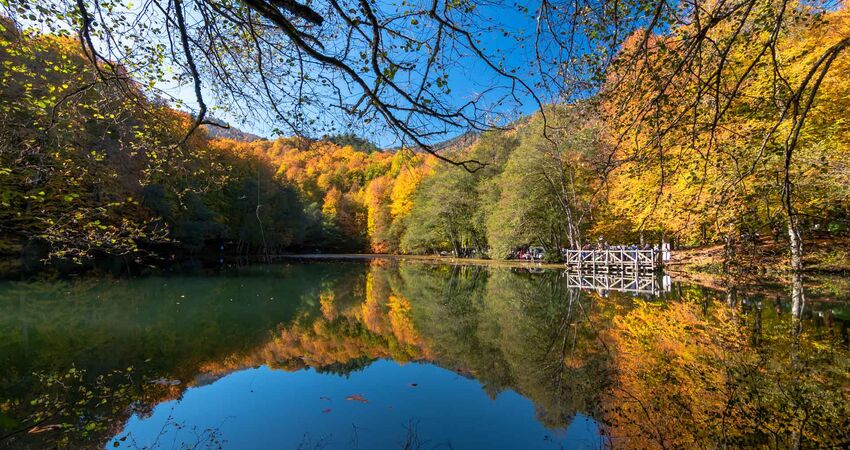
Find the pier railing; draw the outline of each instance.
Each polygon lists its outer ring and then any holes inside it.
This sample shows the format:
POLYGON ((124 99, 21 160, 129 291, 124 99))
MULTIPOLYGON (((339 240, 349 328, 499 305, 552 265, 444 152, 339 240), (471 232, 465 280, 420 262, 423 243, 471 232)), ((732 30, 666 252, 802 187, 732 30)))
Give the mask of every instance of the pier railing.
POLYGON ((662 268, 662 252, 656 249, 643 250, 633 249, 607 249, 603 250, 565 250, 565 264, 568 269, 579 271, 587 271, 595 273, 637 273, 654 272, 662 268))

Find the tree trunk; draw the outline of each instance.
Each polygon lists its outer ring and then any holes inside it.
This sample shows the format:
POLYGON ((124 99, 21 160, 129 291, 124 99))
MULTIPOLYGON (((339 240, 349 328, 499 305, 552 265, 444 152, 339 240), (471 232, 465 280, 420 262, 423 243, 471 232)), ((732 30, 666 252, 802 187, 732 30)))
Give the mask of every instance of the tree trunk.
POLYGON ((460 257, 460 244, 457 237, 457 233, 455 231, 454 226, 450 224, 449 229, 449 239, 452 246, 455 257, 460 257))
POLYGON ((792 321, 792 334, 796 342, 802 330, 802 321, 805 304, 805 295, 802 277, 802 273, 798 272, 794 272, 792 275, 792 303, 791 307, 792 321))
POLYGON ((788 224, 790 253, 790 266, 792 272, 795 273, 802 272, 803 268, 802 255, 803 255, 802 242, 798 227, 797 227, 795 214, 789 211, 788 214, 788 224))

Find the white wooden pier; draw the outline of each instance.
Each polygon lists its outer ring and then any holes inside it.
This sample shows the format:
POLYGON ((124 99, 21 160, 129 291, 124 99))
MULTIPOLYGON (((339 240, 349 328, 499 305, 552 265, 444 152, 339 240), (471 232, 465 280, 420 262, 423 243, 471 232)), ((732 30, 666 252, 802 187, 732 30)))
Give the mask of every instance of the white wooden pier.
POLYGON ((624 274, 653 273, 663 268, 664 252, 657 249, 642 250, 622 249, 607 249, 603 250, 565 250, 565 266, 572 271, 608 274, 613 273, 624 274))

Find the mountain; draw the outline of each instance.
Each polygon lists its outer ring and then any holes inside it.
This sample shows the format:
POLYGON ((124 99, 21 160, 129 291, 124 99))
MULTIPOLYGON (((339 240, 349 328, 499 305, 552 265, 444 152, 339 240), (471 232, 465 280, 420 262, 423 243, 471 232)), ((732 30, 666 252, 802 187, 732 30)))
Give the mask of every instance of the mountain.
MULTIPOLYGON (((441 152, 450 152, 458 149, 467 148, 480 138, 481 133, 476 131, 468 131, 455 137, 431 145, 431 147, 434 151, 441 152)), ((400 147, 393 147, 382 150, 384 151, 394 153, 402 149, 400 147)), ((414 152, 419 153, 424 152, 424 148, 415 148, 414 152)))
POLYGON ((205 130, 211 139, 215 139, 219 138, 245 142, 252 142, 266 139, 259 136, 241 130, 223 121, 213 118, 209 118, 208 121, 218 125, 204 125, 205 130))

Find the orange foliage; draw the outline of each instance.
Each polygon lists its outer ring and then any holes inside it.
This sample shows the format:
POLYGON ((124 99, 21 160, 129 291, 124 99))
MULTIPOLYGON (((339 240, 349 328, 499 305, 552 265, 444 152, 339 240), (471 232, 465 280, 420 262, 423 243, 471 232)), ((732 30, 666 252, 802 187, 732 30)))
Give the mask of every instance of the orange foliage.
POLYGON ((421 179, 431 172, 435 163, 433 157, 414 154, 408 151, 366 153, 347 146, 340 146, 328 141, 311 141, 293 138, 246 143, 220 139, 214 144, 235 154, 259 156, 277 167, 277 175, 283 181, 296 187, 307 205, 313 204, 320 210, 327 224, 338 229, 346 242, 359 242, 365 237, 371 252, 391 252, 397 249, 397 236, 393 237, 390 228, 409 213, 413 204, 413 196, 421 179))
POLYGON ((390 250, 390 246, 388 242, 388 235, 390 227, 392 223, 392 217, 388 206, 390 201, 389 193, 390 194, 393 181, 390 177, 385 175, 374 179, 368 186, 366 190, 365 200, 367 211, 367 231, 370 238, 370 247, 373 252, 378 253, 385 253, 390 250))
POLYGON ((393 218, 403 217, 409 214, 413 207, 413 196, 418 186, 428 171, 427 166, 419 169, 407 168, 401 170, 397 177, 392 189, 390 211, 393 218))

